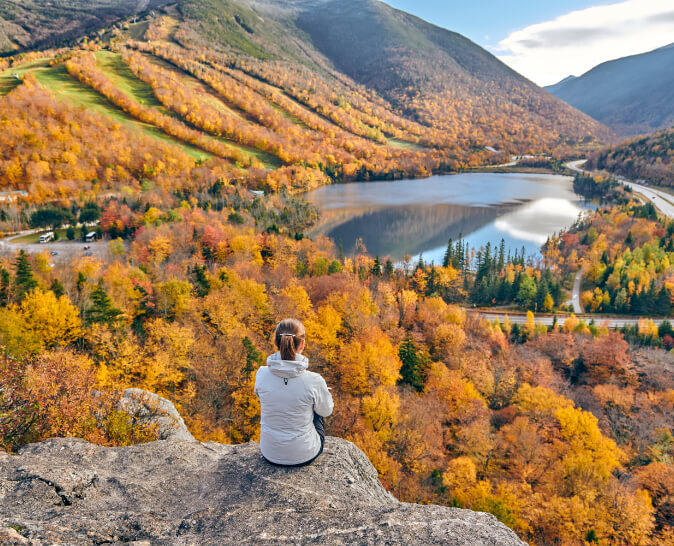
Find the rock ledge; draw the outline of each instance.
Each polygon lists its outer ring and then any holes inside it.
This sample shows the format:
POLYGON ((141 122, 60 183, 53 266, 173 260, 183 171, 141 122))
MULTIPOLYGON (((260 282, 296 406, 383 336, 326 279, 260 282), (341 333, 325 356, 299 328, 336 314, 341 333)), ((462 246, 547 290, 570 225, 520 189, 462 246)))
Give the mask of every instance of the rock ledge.
POLYGON ((244 543, 287 544, 404 544, 523 545, 513 532, 490 515, 452 508, 399 503, 380 484, 376 471, 362 451, 348 441, 329 437, 323 454, 314 464, 303 468, 283 468, 270 465, 261 458, 258 444, 228 445, 171 440, 123 448, 104 448, 76 439, 54 439, 24 447, 18 456, 0 452, 0 542, 10 544, 83 544, 126 543, 165 544, 244 543))

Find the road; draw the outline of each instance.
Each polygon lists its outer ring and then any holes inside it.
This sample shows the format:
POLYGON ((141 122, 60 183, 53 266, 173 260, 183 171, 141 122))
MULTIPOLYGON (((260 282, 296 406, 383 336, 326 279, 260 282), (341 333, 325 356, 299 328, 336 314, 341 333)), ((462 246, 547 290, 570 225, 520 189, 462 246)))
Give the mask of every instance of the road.
POLYGON ((516 166, 518 164, 518 160, 514 155, 510 162, 502 164, 496 165, 488 165, 487 168, 499 168, 516 166))
MULTIPOLYGON (((628 180, 623 177, 617 176, 616 179, 622 183, 632 188, 633 191, 641 195, 652 202, 664 215, 670 218, 674 218, 674 206, 671 201, 674 201, 674 196, 668 194, 664 192, 628 180)), ((572 295, 572 302, 575 313, 580 315, 583 311, 580 300, 580 294, 582 279, 582 270, 579 270, 575 277, 572 295)), ((582 166, 587 160, 576 160, 566 164, 566 167, 573 171, 580 173, 592 173, 582 168, 582 166)), ((608 318, 612 328, 614 325, 623 326, 626 324, 632 325, 637 323, 639 319, 613 318, 608 318)), ((661 319, 654 321, 659 324, 663 320, 661 319)))
POLYGON ((582 269, 577 272, 574 282, 572 296, 572 302, 574 313, 579 314, 583 313, 583 311, 580 300, 580 295, 582 280, 583 273, 582 269))
MULTIPOLYGON (((670 218, 674 218, 674 196, 667 193, 626 179, 620 176, 614 177, 622 183, 652 202, 664 215, 670 218)), ((581 166, 587 160, 578 160, 565 164, 569 169, 581 173, 591 173, 581 168, 581 166)))
MULTIPOLYGON (((584 320, 588 324, 592 319, 599 326, 606 326, 610 328, 629 326, 635 326, 644 318, 634 317, 612 317, 596 315, 581 315, 576 318, 584 320)), ((501 323, 507 313, 510 323, 521 325, 526 324, 526 314, 516 312, 513 314, 502 312, 480 311, 476 313, 481 317, 491 321, 497 320, 501 323)), ((551 315, 535 315, 534 319, 536 324, 542 324, 548 326, 552 326, 555 317, 551 315)), ((567 316, 557 316, 557 323, 562 326, 569 317, 567 316)), ((665 318, 652 319, 656 325, 660 325, 665 318)))

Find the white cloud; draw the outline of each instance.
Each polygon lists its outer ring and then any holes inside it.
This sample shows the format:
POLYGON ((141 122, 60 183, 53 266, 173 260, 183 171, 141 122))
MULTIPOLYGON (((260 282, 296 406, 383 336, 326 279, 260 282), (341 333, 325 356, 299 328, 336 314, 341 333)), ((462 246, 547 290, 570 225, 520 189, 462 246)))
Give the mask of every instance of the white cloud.
POLYGON ((597 65, 608 60, 649 51, 674 42, 674 3, 670 0, 629 0, 624 2, 571 12, 553 20, 533 25, 512 33, 498 44, 493 50, 500 60, 539 85, 550 85, 569 75, 580 75, 597 65))

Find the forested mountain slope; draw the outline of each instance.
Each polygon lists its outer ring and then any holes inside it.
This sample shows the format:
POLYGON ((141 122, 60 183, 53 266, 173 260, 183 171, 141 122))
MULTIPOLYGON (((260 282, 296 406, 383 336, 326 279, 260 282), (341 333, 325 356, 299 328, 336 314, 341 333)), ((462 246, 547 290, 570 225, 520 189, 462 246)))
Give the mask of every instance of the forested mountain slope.
POLYGON ((647 53, 626 57, 603 63, 577 78, 570 77, 554 85, 546 88, 553 94, 620 133, 626 135, 645 133, 674 126, 674 103, 672 91, 674 87, 674 44, 647 53))
POLYGON ((633 179, 644 179, 650 183, 668 186, 674 186, 674 128, 641 137, 635 138, 616 146, 595 153, 588 159, 588 168, 604 170, 633 179))
POLYGON ((98 30, 125 17, 169 3, 169 0, 55 0, 48 2, 36 0, 0 0, 0 54, 14 53, 29 48, 49 46, 65 40, 75 40, 87 33, 98 30))
MULTIPOLYGON (((230 56, 219 60, 231 67, 236 64, 254 78, 270 82, 270 70, 282 75, 286 82, 274 81, 287 95, 289 86, 295 87, 293 93, 304 93, 334 103, 324 108, 350 111, 363 136, 381 139, 376 132, 399 139, 397 133, 380 125, 367 116, 382 117, 381 107, 399 117, 398 128, 414 137, 403 139, 417 144, 422 133, 427 145, 453 150, 440 163, 443 168, 460 166, 468 155, 487 145, 517 153, 562 150, 608 140, 610 133, 604 127, 528 82, 481 48, 460 35, 429 24, 377 1, 288 1, 180 0, 157 11, 142 24, 119 24, 114 31, 101 34, 102 46, 114 35, 118 45, 127 37, 187 48, 191 53, 177 52, 181 56, 216 51, 230 56)), ((78 30, 91 30, 104 20, 109 21, 136 10, 157 7, 162 1, 117 4, 115 9, 105 3, 78 3, 76 18, 63 28, 55 29, 52 24, 61 20, 57 7, 44 13, 31 4, 19 6, 4 0, 8 11, 38 25, 25 29, 29 36, 4 38, 25 48, 37 43, 53 42, 78 30)))

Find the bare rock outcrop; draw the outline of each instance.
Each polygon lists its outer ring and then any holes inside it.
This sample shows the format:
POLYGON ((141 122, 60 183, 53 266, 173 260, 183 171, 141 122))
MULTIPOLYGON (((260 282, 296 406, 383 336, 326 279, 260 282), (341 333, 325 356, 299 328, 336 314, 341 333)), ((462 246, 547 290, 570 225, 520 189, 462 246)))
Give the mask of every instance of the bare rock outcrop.
POLYGON ((384 490, 371 463, 355 445, 337 438, 328 438, 324 454, 311 466, 300 468, 277 468, 263 461, 256 443, 233 446, 211 443, 163 441, 123 448, 104 448, 76 439, 54 439, 25 447, 18 455, 0 453, 0 537, 11 543, 51 544, 56 543, 80 544, 148 541, 152 544, 258 543, 345 544, 401 544, 522 545, 514 533, 490 515, 451 508, 400 503, 384 490))
POLYGON ((176 408, 169 400, 144 390, 135 388, 129 388, 124 391, 119 402, 119 409, 125 411, 131 415, 133 419, 142 423, 153 425, 156 429, 158 439, 163 440, 195 441, 176 408))
MULTIPOLYGON (((24 447, 17 456, 0 451, 0 543, 5 544, 231 544, 235 543, 294 544, 384 544, 522 545, 515 534, 491 515, 453 508, 400 503, 382 487, 375 469, 362 451, 346 440, 329 437, 323 454, 311 465, 297 469, 272 466, 261 457, 258 444, 227 445, 179 439, 173 428, 167 439, 130 447, 106 448, 78 439, 53 439, 24 447)), ((140 393, 128 393, 133 398, 140 393)))

